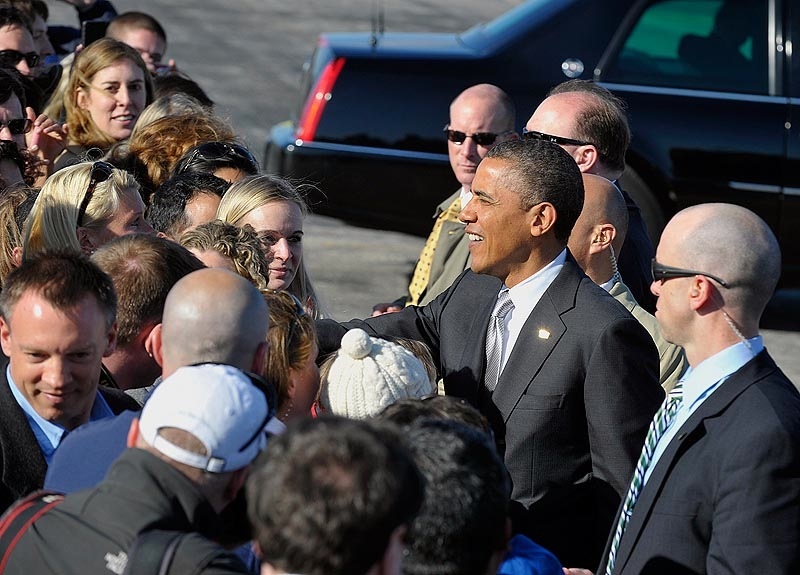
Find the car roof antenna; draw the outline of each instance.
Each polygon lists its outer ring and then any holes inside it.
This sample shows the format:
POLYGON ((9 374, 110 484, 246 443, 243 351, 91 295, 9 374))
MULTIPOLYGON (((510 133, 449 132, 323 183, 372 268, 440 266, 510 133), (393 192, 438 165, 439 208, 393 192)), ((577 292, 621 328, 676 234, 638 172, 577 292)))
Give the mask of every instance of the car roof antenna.
POLYGON ((378 42, 378 38, 384 34, 385 26, 385 12, 383 2, 383 0, 373 0, 372 5, 371 21, 372 27, 372 33, 370 39, 370 45, 373 49, 377 47, 378 42))

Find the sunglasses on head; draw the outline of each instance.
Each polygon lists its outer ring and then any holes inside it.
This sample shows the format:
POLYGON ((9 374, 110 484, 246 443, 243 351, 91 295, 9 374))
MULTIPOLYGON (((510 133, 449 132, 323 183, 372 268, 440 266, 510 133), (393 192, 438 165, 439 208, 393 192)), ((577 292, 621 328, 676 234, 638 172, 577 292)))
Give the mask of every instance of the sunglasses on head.
POLYGON ((0 50, 0 67, 15 67, 18 63, 24 59, 30 68, 34 68, 39 64, 40 58, 39 54, 35 52, 30 52, 24 53, 11 49, 7 49, 5 50, 0 50))
POLYGON ((29 132, 33 124, 30 119, 24 118, 26 119, 15 119, 4 121, 0 120, 0 130, 7 127, 12 135, 20 135, 29 132))
POLYGON ((227 159, 234 163, 238 162, 244 164, 249 172, 255 173, 259 171, 258 163, 254 156, 244 147, 239 144, 215 141, 205 143, 197 146, 183 164, 178 173, 184 173, 199 160, 206 161, 213 161, 227 159))
POLYGON ((522 138, 526 140, 533 140, 531 139, 546 141, 559 145, 574 145, 578 146, 585 145, 592 145, 591 143, 580 140, 558 136, 552 135, 537 131, 531 130, 524 128, 522 138))
POLYGON ((90 181, 79 207, 77 221, 77 227, 81 226, 89 203, 92 197, 97 184, 108 180, 111 176, 114 170, 114 166, 104 161, 97 161, 92 164, 90 175, 90 181))
POLYGON ((720 278, 705 272, 681 268, 668 266, 658 263, 654 257, 651 261, 651 272, 654 281, 663 281, 674 278, 693 277, 698 275, 706 277, 715 281, 723 287, 729 287, 728 283, 720 278))
POLYGON ((482 132, 471 134, 467 134, 464 132, 450 129, 448 124, 444 129, 444 131, 448 140, 458 145, 462 145, 467 138, 471 138, 477 145, 486 146, 490 146, 494 144, 498 137, 508 135, 513 133, 513 130, 508 130, 498 133, 486 132, 482 132))

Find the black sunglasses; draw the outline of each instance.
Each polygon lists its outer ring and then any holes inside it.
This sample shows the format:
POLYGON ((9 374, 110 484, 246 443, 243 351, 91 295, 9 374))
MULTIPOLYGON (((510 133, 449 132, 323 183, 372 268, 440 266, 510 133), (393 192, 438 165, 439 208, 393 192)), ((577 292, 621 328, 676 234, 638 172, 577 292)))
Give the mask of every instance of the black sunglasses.
POLYGON ((693 277, 698 275, 706 277, 715 281, 725 288, 729 287, 727 282, 713 275, 700 271, 668 266, 658 263, 654 257, 651 261, 651 272, 654 281, 664 281, 669 279, 687 277, 693 277))
POLYGON ((574 145, 578 146, 585 145, 594 145, 589 142, 575 139, 552 135, 537 131, 531 130, 524 128, 522 138, 528 140, 534 139, 539 140, 548 141, 555 144, 562 145, 574 145))
POLYGON ((77 227, 81 226, 89 203, 92 197, 97 184, 108 180, 111 176, 115 167, 104 161, 97 161, 92 164, 90 175, 90 181, 81 203, 79 207, 77 221, 77 227))
POLYGON ((30 119, 24 118, 26 119, 15 119, 4 121, 0 120, 0 130, 7 126, 12 135, 20 135, 29 132, 33 124, 33 123, 30 119))
POLYGON ((471 138, 477 145, 486 146, 490 146, 494 144, 498 137, 508 135, 513 133, 513 130, 507 130, 500 133, 482 132, 471 134, 467 134, 464 132, 450 129, 448 124, 444 129, 448 140, 458 145, 462 145, 467 138, 471 138))
POLYGON ((18 63, 24 59, 30 68, 34 68, 39 64, 40 58, 39 54, 35 52, 30 52, 24 53, 11 49, 7 49, 5 50, 0 50, 0 67, 15 67, 18 63))
POLYGON ((199 160, 206 161, 214 161, 227 159, 233 163, 239 163, 244 165, 249 172, 256 173, 259 171, 258 163, 254 156, 244 147, 239 144, 215 141, 205 143, 198 146, 194 149, 186 160, 182 161, 177 173, 180 174, 184 173, 199 160))

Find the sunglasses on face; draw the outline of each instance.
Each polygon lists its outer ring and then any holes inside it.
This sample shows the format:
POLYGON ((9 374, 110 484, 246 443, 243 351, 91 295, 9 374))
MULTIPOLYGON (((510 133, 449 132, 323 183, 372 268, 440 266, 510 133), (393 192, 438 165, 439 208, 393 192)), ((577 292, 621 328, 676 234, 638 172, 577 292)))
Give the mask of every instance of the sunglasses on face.
POLYGON ((522 138, 526 140, 538 140, 547 141, 559 145, 574 145, 578 146, 585 145, 592 145, 591 143, 580 140, 558 136, 552 135, 537 131, 531 130, 524 128, 522 138))
POLYGON ((26 118, 27 119, 15 119, 4 121, 0 120, 0 131, 6 126, 13 135, 20 135, 29 132, 33 124, 31 120, 26 118))
POLYGON ((715 281, 723 287, 729 287, 727 282, 713 275, 700 271, 668 266, 658 263, 654 257, 651 261, 651 272, 654 281, 662 282, 670 279, 688 277, 693 277, 698 275, 706 277, 715 281))
POLYGON ((228 159, 234 163, 238 162, 244 164, 249 172, 256 173, 259 171, 258 163, 254 156, 244 147, 238 144, 223 142, 208 142, 196 147, 195 149, 183 164, 178 173, 184 173, 199 160, 206 161, 214 161, 228 159))
POLYGON ((97 184, 108 180, 111 176, 114 170, 114 166, 104 161, 97 161, 92 164, 90 175, 90 181, 79 208, 77 222, 77 227, 81 226, 89 203, 92 197, 97 184))
POLYGON ((15 67, 18 63, 24 59, 30 68, 34 68, 39 64, 40 58, 39 54, 35 52, 30 52, 24 53, 11 49, 7 49, 5 50, 0 50, 0 67, 15 67))
POLYGON ((507 130, 500 133, 482 132, 471 134, 467 134, 464 132, 450 129, 449 126, 445 126, 444 131, 448 140, 458 145, 462 145, 467 138, 471 138, 477 145, 484 146, 490 146, 494 144, 498 137, 508 135, 513 133, 513 130, 507 130))

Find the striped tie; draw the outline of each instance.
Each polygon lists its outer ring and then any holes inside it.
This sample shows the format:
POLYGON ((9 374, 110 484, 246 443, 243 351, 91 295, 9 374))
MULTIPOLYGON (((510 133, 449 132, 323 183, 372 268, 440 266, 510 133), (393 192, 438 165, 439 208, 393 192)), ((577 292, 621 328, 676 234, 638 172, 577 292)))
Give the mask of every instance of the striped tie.
POLYGON ((497 384, 499 378, 503 352, 503 337, 505 330, 505 317, 514 307, 508 289, 504 289, 499 294, 497 303, 491 317, 487 331, 486 348, 486 360, 485 385, 488 390, 493 391, 497 384))
POLYGON ((606 567, 605 575, 612 575, 617 551, 624 531, 629 521, 644 481, 646 472, 652 460, 653 454, 660 438, 672 423, 682 403, 683 385, 680 381, 670 392, 655 415, 647 433, 642 451, 624 502, 623 508, 618 521, 612 542, 606 567))

